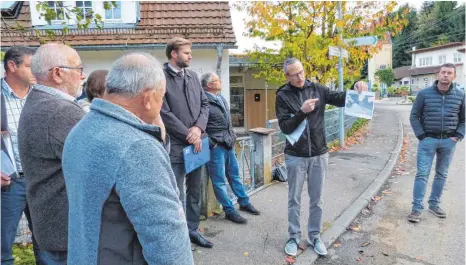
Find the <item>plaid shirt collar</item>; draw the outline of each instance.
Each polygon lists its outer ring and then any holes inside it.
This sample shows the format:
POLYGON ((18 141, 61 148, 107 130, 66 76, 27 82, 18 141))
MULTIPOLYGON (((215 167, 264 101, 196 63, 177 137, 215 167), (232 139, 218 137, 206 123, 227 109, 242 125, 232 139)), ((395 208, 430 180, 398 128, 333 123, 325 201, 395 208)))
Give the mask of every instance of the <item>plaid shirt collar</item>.
MULTIPOLYGON (((1 85, 3 92, 10 96, 12 96, 16 98, 20 99, 20 96, 19 98, 8 84, 5 79, 6 78, 1 78, 1 85)), ((25 97, 26 98, 29 94, 31 90, 32 86, 31 86, 28 92, 25 97)))

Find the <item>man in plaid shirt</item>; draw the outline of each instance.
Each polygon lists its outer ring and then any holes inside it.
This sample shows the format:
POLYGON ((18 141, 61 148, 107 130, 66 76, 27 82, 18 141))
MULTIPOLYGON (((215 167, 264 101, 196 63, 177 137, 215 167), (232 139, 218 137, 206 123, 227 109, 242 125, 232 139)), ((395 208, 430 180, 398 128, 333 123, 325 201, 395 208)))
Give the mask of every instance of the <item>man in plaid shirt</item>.
MULTIPOLYGON (((5 78, 1 78, 1 108, 2 118, 1 122, 2 128, 0 130, 10 132, 13 149, 13 154, 18 174, 18 176, 12 179, 2 172, 1 175, 1 184, 2 188, 1 195, 1 264, 9 265, 14 263, 12 248, 18 227, 23 211, 27 218, 30 230, 32 230, 29 211, 27 206, 26 193, 26 185, 19 155, 18 142, 17 138, 18 132, 18 124, 21 112, 32 85, 36 83, 35 77, 32 75, 30 66, 31 62, 31 58, 34 53, 34 49, 28 47, 18 46, 14 46, 5 53, 4 60, 5 78)), ((33 237, 34 248, 37 264, 41 264, 38 258, 38 249, 33 237)), ((2 142, 2 151, 4 146, 2 142)))

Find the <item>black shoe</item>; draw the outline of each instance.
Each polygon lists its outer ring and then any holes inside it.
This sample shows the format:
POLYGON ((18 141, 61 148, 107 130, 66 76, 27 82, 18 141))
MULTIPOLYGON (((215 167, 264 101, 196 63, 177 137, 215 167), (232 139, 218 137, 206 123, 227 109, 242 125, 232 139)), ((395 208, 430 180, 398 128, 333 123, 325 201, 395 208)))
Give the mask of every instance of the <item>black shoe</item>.
POLYGON ((436 207, 429 207, 429 211, 433 213, 436 216, 440 218, 446 218, 446 212, 439 207, 438 206, 436 207))
POLYGON ((239 224, 243 224, 247 223, 247 220, 240 215, 239 213, 235 212, 234 213, 226 214, 225 213, 225 218, 235 223, 239 224))
POLYGON ((211 248, 213 247, 213 243, 212 243, 206 239, 201 235, 198 233, 194 235, 190 235, 190 238, 191 242, 196 244, 200 246, 201 247, 207 248, 211 248))
POLYGON ((250 213, 251 214, 255 215, 259 215, 260 213, 257 209, 256 210, 252 204, 249 204, 245 206, 240 206, 240 208, 238 208, 242 211, 245 211, 250 213))
POLYGON ((408 221, 409 221, 413 223, 419 223, 421 218, 421 212, 419 211, 412 211, 410 215, 408 217, 408 221))

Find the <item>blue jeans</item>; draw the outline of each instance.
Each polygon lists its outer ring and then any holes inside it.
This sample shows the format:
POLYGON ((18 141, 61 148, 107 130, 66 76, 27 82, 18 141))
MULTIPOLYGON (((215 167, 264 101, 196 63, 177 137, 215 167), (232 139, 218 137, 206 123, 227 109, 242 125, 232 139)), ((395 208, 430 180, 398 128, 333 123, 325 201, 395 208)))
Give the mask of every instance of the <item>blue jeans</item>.
POLYGON ((208 163, 208 171, 211 178, 214 191, 217 200, 223 207, 226 214, 234 213, 235 209, 232 202, 229 197, 227 191, 227 180, 241 207, 249 204, 249 199, 245 191, 239 175, 239 168, 238 163, 234 149, 229 150, 221 146, 218 145, 211 150, 211 157, 208 163))
POLYGON ((67 251, 52 251, 40 250, 40 251, 39 255, 44 265, 66 265, 67 263, 67 251))
MULTIPOLYGON (((28 225, 31 232, 32 232, 32 225, 26 198, 26 183, 24 178, 12 179, 10 184, 7 189, 1 191, 1 264, 6 265, 14 264, 13 252, 12 249, 15 239, 19 223, 23 213, 23 211, 28 221, 28 225)), ((33 235, 32 237, 34 253, 36 260, 36 264, 42 264, 38 255, 39 249, 33 235)))
POLYGON ((414 184, 413 199, 413 211, 421 211, 424 209, 423 202, 432 165, 435 155, 437 156, 436 164, 435 168, 436 172, 432 187, 431 194, 428 202, 431 207, 439 207, 440 200, 445 184, 449 168, 456 146, 456 142, 449 138, 445 139, 437 139, 428 137, 419 142, 417 154, 417 172, 414 184))

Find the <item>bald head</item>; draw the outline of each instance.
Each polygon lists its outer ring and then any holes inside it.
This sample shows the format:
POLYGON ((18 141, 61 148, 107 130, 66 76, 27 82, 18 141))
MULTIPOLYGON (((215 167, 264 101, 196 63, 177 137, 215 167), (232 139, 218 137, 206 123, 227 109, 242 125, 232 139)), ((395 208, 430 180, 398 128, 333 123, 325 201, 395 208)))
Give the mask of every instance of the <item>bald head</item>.
POLYGON ((165 76, 160 63, 152 55, 145 53, 131 53, 121 57, 114 62, 106 78, 106 92, 109 94, 117 94, 129 97, 134 97, 143 91, 148 89, 152 90, 156 90, 161 88, 165 81, 165 76))

